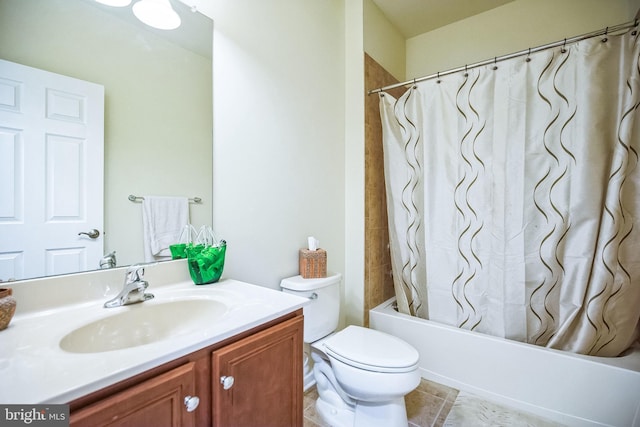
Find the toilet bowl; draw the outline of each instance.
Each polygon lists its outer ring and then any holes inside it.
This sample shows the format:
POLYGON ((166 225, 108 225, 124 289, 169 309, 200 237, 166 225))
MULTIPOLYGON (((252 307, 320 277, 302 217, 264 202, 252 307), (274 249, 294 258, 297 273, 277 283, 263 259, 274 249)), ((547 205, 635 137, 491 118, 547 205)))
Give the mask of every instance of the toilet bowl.
POLYGON ((312 357, 315 363, 314 370, 319 397, 316 403, 316 409, 324 420, 335 426, 377 427, 406 426, 407 420, 404 396, 417 387, 420 381, 420 375, 418 369, 419 356, 417 351, 407 343, 393 336, 370 329, 354 326, 350 326, 342 330, 312 344, 312 357))
MULTIPOLYGON (((305 390, 316 383, 318 394, 316 408, 323 420, 335 427, 407 427, 407 419, 404 396, 417 387, 420 381, 420 375, 418 369, 419 355, 416 349, 401 339, 379 331, 357 326, 349 326, 336 333, 339 316, 341 274, 331 274, 325 278, 304 279, 300 276, 283 279, 280 284, 283 291, 311 299, 310 303, 304 306, 304 343, 308 346, 314 365, 312 371, 303 372, 305 390)), ((304 364, 305 369, 311 369, 307 359, 304 364)))

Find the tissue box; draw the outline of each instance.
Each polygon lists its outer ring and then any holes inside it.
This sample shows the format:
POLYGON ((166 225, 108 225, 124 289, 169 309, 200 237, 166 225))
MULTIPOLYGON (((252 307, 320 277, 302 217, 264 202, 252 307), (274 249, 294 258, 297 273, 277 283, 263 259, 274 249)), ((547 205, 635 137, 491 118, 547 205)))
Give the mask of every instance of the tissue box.
POLYGON ((326 265, 327 259, 327 254, 325 250, 320 248, 316 250, 300 249, 299 254, 299 272, 302 277, 306 279, 311 278, 323 278, 327 276, 327 269, 326 265))

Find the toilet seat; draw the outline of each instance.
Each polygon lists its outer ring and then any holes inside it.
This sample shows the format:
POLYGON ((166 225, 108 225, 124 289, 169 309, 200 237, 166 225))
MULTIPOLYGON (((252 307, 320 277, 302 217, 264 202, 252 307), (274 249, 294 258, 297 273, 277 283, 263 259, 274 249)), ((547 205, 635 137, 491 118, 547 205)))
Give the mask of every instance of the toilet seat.
POLYGON ((375 330, 357 326, 349 326, 343 330, 327 338, 323 343, 325 352, 331 357, 351 366, 373 372, 398 373, 410 372, 416 369, 419 361, 419 355, 416 349, 397 337, 375 330))

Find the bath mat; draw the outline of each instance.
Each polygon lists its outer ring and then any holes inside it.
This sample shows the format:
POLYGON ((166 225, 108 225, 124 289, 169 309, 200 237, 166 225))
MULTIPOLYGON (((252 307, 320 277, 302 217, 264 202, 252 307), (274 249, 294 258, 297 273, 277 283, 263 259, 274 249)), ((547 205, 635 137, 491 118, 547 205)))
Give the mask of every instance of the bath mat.
POLYGON ((489 401, 467 392, 461 391, 458 395, 444 423, 444 427, 464 427, 468 426, 479 427, 495 427, 499 426, 510 427, 558 427, 563 425, 539 417, 534 415, 518 411, 489 401))

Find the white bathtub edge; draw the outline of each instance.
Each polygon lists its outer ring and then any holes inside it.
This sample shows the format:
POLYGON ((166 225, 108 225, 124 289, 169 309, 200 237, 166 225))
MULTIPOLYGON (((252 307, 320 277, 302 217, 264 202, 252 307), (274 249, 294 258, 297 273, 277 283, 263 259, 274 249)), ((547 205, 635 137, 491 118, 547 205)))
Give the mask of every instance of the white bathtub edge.
POLYGON ((403 338, 420 352, 420 366, 422 377, 460 390, 464 390, 500 404, 531 413, 570 426, 601 426, 640 427, 640 372, 599 362, 597 358, 589 358, 461 330, 397 313, 392 307, 393 298, 370 310, 370 327, 403 338), (427 327, 422 334, 432 334, 427 338, 419 340, 414 330, 427 327), (530 382, 541 390, 536 391, 521 385, 530 382), (491 375, 491 370, 500 371, 502 375, 491 375), (488 360, 480 361, 480 357, 489 355, 488 360), (474 363, 484 369, 472 369, 474 363), (546 384, 552 380, 557 380, 558 384, 546 384), (530 370, 523 370, 523 366, 529 366, 530 370), (430 345, 439 340, 439 345, 430 345), (514 378, 517 372, 519 379, 514 378))

